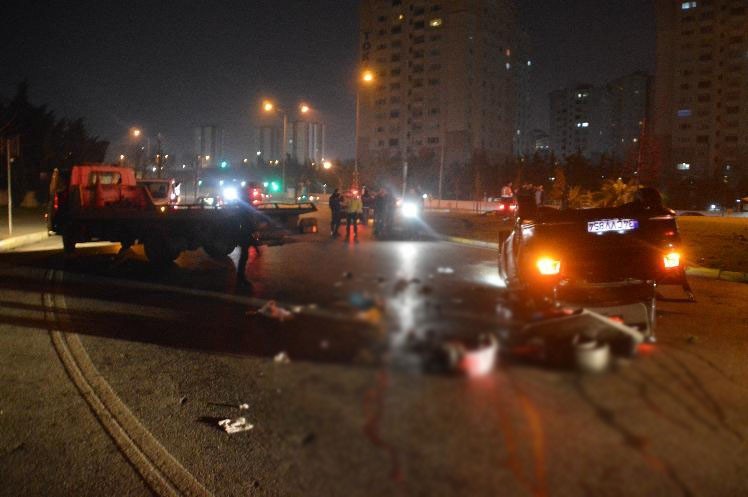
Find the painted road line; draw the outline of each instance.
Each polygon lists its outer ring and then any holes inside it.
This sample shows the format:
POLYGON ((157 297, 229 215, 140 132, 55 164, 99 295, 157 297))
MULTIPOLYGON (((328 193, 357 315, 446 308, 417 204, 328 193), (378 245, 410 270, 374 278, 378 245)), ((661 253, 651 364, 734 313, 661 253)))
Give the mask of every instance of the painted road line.
POLYGON ((46 318, 49 324, 49 332, 55 349, 69 376, 101 424, 112 438, 120 450, 149 486, 157 495, 165 497, 211 497, 212 495, 189 471, 176 460, 144 426, 117 395, 92 362, 77 334, 60 331, 58 323, 65 318, 56 311, 61 310, 66 314, 66 306, 64 296, 55 292, 55 287, 62 284, 62 273, 50 269, 45 277, 47 286, 42 298, 46 318))

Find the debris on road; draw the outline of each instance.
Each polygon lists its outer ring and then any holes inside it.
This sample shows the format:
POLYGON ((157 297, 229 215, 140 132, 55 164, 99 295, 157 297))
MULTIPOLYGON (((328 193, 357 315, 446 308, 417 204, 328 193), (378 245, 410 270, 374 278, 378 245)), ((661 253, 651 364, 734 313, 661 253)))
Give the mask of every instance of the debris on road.
POLYGON ((274 356, 274 359, 273 359, 275 363, 283 364, 287 364, 291 362, 291 360, 287 353, 283 351, 284 352, 280 352, 274 356))
POLYGON ((260 315, 272 319, 283 321, 293 318, 293 313, 285 308, 278 306, 274 300, 270 300, 258 310, 254 311, 248 311, 247 315, 260 315))
POLYGON ((380 324, 382 320, 382 312, 376 307, 369 308, 371 309, 358 312, 356 316, 356 319, 367 322, 371 324, 376 325, 380 324))
POLYGON ((241 410, 248 410, 249 408, 249 404, 245 403, 241 403, 243 404, 239 404, 238 407, 241 410))
POLYGON ((219 421, 218 425, 222 428, 229 434, 233 434, 241 432, 248 431, 254 428, 254 425, 247 422, 246 418, 241 417, 234 419, 227 418, 219 421))
POLYGON ((344 279, 353 279, 353 273, 351 272, 344 272, 342 276, 343 276, 344 279))
POLYGON ((693 335, 689 335, 687 338, 687 342, 690 344, 694 344, 698 343, 699 339, 697 336, 693 335))
POLYGON ((186 396, 182 396, 179 400, 179 404, 182 405, 183 405, 187 402, 187 398, 186 396))
POLYGON ((586 333, 575 336, 572 343, 574 350, 575 365, 581 372, 588 373, 601 373, 608 369, 611 359, 610 348, 607 343, 599 341, 595 335, 586 333))
POLYGON ((518 336, 512 338, 513 345, 509 348, 513 356, 528 359, 540 360, 552 366, 575 367, 584 372, 601 372, 609 367, 613 355, 624 357, 633 357, 644 340, 644 336, 639 330, 587 309, 560 309, 547 316, 537 316, 535 321, 525 325, 518 336))

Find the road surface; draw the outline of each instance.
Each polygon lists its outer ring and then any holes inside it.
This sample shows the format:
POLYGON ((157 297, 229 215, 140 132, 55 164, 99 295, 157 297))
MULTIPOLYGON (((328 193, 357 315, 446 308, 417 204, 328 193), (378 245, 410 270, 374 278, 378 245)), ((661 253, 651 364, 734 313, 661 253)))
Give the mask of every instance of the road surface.
POLYGON ((183 254, 174 266, 158 271, 148 265, 138 246, 124 258, 115 258, 117 247, 105 244, 82 247, 73 258, 65 258, 58 239, 0 257, 0 448, 0 495, 317 495, 324 496, 423 495, 613 496, 620 495, 748 495, 748 400, 747 285, 693 279, 698 303, 687 303, 676 288, 661 289, 667 300, 659 303, 659 342, 635 359, 617 361, 612 372, 594 377, 522 362, 503 355, 496 372, 476 380, 430 371, 419 343, 511 328, 493 251, 440 242, 372 241, 365 229, 359 245, 310 234, 252 257, 248 273, 252 288, 235 287, 236 253, 217 262, 200 251, 183 254), (229 435, 217 429, 218 420, 241 416, 255 426, 251 431, 229 435), (255 314, 269 299, 296 313, 284 322, 255 314), (291 363, 274 362, 273 357, 284 351, 291 363))

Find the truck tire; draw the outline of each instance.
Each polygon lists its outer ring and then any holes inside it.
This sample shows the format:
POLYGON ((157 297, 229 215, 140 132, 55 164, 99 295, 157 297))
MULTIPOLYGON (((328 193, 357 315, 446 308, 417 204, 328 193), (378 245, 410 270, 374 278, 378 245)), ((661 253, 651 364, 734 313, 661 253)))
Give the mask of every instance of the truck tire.
POLYGON ((157 266, 165 266, 170 264, 180 256, 180 251, 173 246, 168 239, 160 237, 156 237, 145 240, 144 245, 145 253, 150 263, 151 263, 157 266))
POLYGON ((237 245, 227 240, 218 239, 214 239, 213 241, 204 244, 203 247, 206 253, 211 257, 215 259, 221 259, 227 256, 232 253, 237 245))

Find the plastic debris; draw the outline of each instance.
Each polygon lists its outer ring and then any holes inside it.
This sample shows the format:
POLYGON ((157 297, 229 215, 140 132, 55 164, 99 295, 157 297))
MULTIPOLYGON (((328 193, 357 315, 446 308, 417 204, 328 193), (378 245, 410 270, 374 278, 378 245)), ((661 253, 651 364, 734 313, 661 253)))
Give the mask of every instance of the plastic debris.
POLYGON ((293 318, 293 313, 285 308, 278 306, 274 300, 269 301, 253 314, 261 315, 271 319, 275 319, 281 321, 293 318))
POLYGON ((286 352, 279 352, 279 353, 275 355, 273 359, 275 363, 286 364, 290 363, 291 362, 290 358, 286 352))
POLYGON ((241 432, 248 431, 254 428, 254 425, 247 422, 246 418, 242 417, 234 419, 227 418, 219 421, 218 425, 225 430, 228 434, 232 434, 241 432))
POLYGON ((249 408, 249 404, 245 403, 238 405, 238 408, 241 410, 248 410, 249 408))
POLYGON ((382 319, 382 313, 377 307, 373 307, 369 309, 358 313, 357 312, 356 319, 367 322, 374 325, 378 325, 382 319))
POLYGON ((182 396, 179 400, 179 404, 182 405, 183 405, 187 402, 187 398, 186 396, 182 396))
POLYGON ((573 342, 575 365, 581 372, 590 373, 601 373, 608 369, 611 358, 609 344, 600 342, 594 334, 581 334, 574 337, 573 342))
POLYGON ((344 272, 342 276, 343 276, 344 279, 352 279, 353 277, 353 273, 351 272, 344 272))
POLYGON ((454 269, 450 267, 438 267, 436 271, 440 274, 454 274, 454 269))
POLYGON ((376 304, 375 300, 369 295, 365 293, 354 292, 349 295, 348 299, 348 303, 353 307, 363 310, 367 310, 375 306, 376 304))

